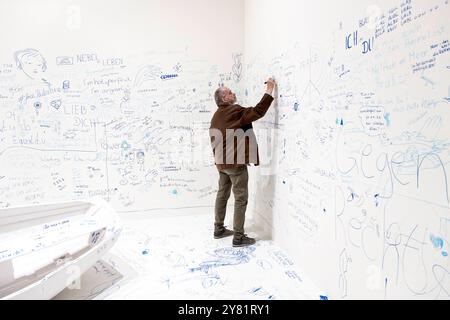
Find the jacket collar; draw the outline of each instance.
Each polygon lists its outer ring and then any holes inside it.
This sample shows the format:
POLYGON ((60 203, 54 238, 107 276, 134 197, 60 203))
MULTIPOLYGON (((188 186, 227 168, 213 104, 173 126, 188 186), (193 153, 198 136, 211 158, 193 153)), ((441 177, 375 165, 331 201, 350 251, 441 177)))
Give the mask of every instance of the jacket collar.
POLYGON ((217 107, 222 108, 232 106, 235 104, 230 104, 222 103, 217 107))

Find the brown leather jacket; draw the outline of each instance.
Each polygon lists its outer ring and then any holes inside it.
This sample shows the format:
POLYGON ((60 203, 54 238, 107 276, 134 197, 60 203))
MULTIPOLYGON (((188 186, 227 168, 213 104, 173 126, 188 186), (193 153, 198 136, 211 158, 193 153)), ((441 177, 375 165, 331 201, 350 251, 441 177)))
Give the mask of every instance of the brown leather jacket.
POLYGON ((220 105, 214 115, 211 121, 210 132, 211 143, 213 150, 217 169, 221 170, 238 167, 245 164, 253 164, 257 166, 261 163, 259 161, 258 144, 253 129, 252 122, 260 119, 265 115, 274 99, 271 95, 265 94, 259 103, 254 107, 245 108, 239 105, 220 105), (230 145, 229 149, 226 145, 230 145))

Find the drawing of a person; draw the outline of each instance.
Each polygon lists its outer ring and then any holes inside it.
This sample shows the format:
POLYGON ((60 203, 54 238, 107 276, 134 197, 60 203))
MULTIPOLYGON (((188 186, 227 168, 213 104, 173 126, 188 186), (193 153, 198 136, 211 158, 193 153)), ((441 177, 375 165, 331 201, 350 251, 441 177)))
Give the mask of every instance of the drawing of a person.
POLYGON ((47 69, 47 64, 45 59, 39 51, 32 48, 28 48, 23 50, 17 51, 14 54, 15 62, 18 69, 23 71, 24 74, 29 78, 33 80, 37 80, 42 82, 48 86, 51 84, 44 78, 44 74, 47 69))

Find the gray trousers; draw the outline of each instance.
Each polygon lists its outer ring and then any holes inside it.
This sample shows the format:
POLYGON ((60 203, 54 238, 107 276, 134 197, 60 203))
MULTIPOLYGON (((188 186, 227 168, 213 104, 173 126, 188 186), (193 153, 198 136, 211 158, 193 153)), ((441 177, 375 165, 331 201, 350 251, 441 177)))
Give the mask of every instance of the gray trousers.
POLYGON ((226 213, 227 204, 232 188, 235 199, 234 216, 234 224, 233 226, 235 238, 241 238, 244 234, 245 213, 246 211, 248 200, 248 174, 247 165, 243 165, 237 168, 227 169, 219 171, 220 178, 219 179, 219 188, 216 199, 215 206, 215 231, 223 230, 226 213))

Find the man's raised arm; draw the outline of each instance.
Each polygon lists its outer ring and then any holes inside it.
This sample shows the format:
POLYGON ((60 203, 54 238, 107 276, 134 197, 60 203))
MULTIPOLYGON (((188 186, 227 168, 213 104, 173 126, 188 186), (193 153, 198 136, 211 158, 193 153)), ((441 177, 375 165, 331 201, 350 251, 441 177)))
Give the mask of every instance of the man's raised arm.
POLYGON ((249 124, 262 118, 267 112, 270 106, 274 99, 272 95, 273 95, 273 91, 276 84, 275 80, 271 78, 267 82, 267 87, 266 92, 260 102, 254 107, 242 108, 242 112, 240 122, 242 126, 249 124))

